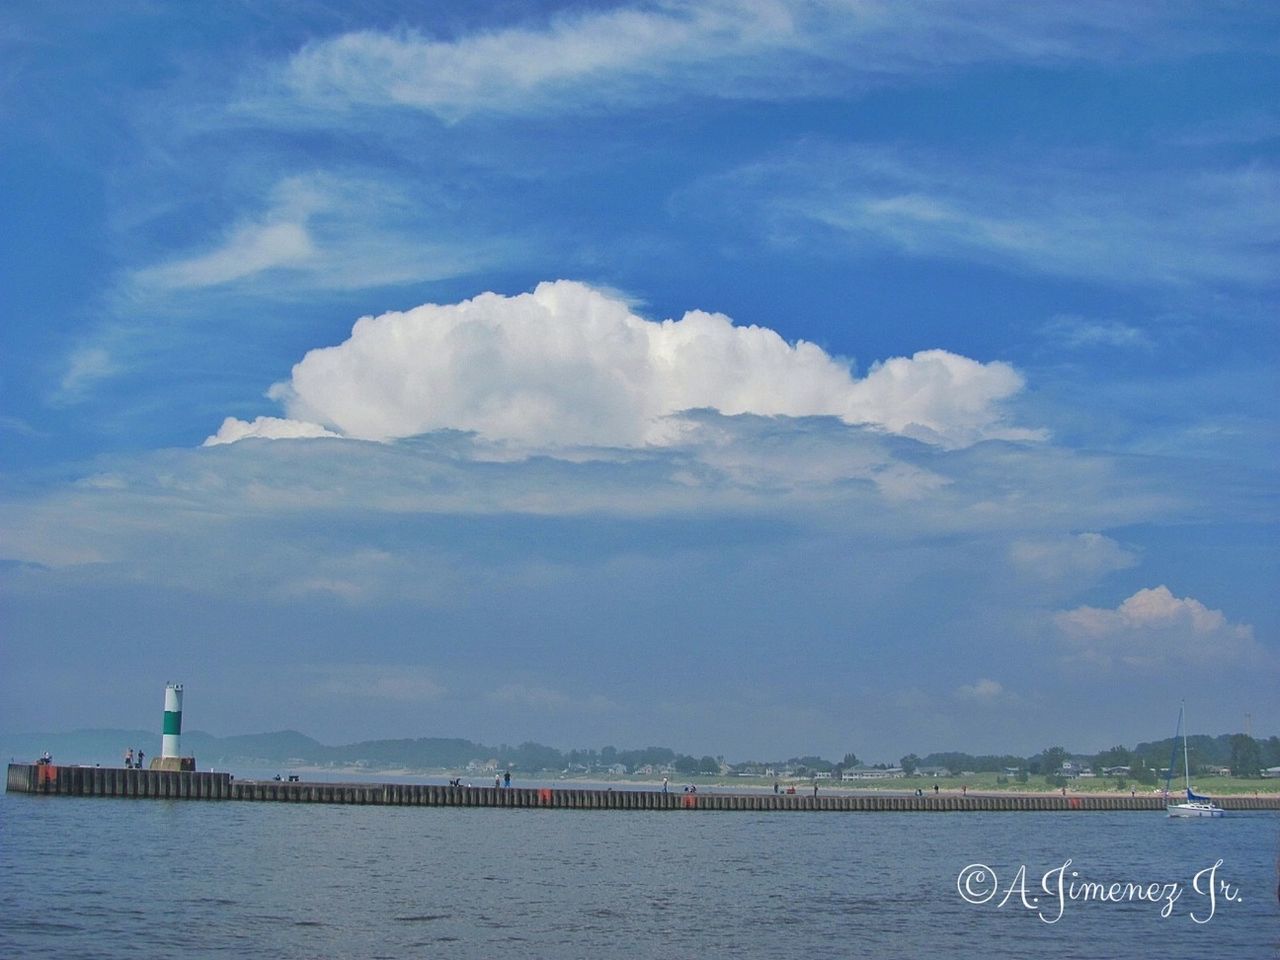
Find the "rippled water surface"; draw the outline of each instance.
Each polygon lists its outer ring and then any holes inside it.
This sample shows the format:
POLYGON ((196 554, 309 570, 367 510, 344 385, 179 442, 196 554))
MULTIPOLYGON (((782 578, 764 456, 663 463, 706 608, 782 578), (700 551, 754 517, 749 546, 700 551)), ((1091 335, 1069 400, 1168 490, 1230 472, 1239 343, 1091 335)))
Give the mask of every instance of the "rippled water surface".
POLYGON ((1214 821, 1172 821, 1157 813, 860 814, 358 807, 5 795, 0 800, 0 957, 148 957, 229 955, 292 957, 775 957, 799 956, 938 957, 1280 957, 1280 913, 1276 895, 1280 820, 1274 813, 1245 814, 1214 821), (1084 881, 1178 884, 1179 895, 1163 918, 1164 901, 1101 902, 1079 888, 1084 881), (1070 858, 1062 897, 1040 890, 1042 876, 1070 858), (1207 892, 1210 869, 1218 860, 1214 900, 1191 889, 1196 873, 1207 892), (967 887, 968 903, 956 882, 963 868, 976 863, 967 887), (1025 864, 1025 905, 1017 875, 1025 864))

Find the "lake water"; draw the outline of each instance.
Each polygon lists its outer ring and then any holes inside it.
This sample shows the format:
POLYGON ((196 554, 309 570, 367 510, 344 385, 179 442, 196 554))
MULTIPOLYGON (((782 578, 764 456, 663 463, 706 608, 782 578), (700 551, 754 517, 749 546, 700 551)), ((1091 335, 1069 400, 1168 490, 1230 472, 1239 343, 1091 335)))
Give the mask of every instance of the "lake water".
POLYGON ((1250 812, 1213 821, 1173 821, 1158 813, 893 814, 593 811, 459 808, 404 808, 50 797, 5 794, 0 799, 0 957, 138 958, 183 956, 556 958, 861 956, 961 958, 1280 957, 1280 907, 1277 903, 1280 815, 1250 812), (1167 884, 1168 899, 1103 901, 1083 882, 1167 884), (1041 877, 1050 870, 1062 874, 1063 895, 1041 890, 1041 877), (957 878, 972 863, 964 893, 957 878))

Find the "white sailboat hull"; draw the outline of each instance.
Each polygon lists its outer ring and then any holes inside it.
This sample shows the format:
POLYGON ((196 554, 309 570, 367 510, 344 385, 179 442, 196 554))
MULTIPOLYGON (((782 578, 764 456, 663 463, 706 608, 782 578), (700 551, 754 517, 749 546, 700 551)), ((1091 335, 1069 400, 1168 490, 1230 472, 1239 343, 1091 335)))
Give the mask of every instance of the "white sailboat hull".
POLYGON ((1169 817, 1224 817, 1225 810, 1210 803, 1181 803, 1179 804, 1169 804, 1167 808, 1169 817))

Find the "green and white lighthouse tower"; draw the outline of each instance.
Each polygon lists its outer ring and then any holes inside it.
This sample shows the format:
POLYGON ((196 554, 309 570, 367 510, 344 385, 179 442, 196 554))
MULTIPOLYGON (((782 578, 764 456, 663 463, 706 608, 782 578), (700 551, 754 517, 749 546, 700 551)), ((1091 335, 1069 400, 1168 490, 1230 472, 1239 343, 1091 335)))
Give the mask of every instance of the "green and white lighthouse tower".
POLYGON ((162 748, 161 759, 180 758, 180 740, 182 716, 183 686, 179 683, 166 684, 163 729, 162 748))

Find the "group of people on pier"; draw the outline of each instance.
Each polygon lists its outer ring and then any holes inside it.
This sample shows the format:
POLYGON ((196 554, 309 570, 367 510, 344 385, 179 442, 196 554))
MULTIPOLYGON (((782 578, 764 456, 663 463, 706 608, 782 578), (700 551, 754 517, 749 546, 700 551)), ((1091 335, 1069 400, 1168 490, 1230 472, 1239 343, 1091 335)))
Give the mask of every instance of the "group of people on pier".
POLYGON ((136 760, 134 747, 129 747, 125 753, 124 764, 126 769, 143 769, 144 753, 141 749, 136 750, 136 760))

